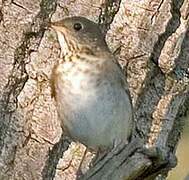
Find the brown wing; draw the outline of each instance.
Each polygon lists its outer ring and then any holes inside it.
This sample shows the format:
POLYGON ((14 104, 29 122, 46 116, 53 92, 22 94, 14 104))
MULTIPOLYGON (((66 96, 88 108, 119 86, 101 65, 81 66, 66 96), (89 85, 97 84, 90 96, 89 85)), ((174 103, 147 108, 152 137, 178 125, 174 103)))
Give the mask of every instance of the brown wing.
POLYGON ((121 83, 126 92, 126 94, 128 94, 131 105, 132 107, 132 101, 130 93, 128 84, 126 80, 126 78, 123 72, 123 70, 118 62, 116 58, 113 58, 113 61, 117 66, 120 70, 121 83))
MULTIPOLYGON (((134 109, 132 103, 132 101, 130 93, 128 84, 126 78, 120 65, 116 59, 114 57, 113 61, 117 66, 120 70, 120 72, 119 70, 120 74, 119 76, 121 80, 121 84, 125 91, 125 92, 127 95, 128 96, 131 107, 131 111, 132 115, 130 116, 132 116, 132 120, 130 121, 132 121, 131 125, 132 123, 131 131, 133 130, 135 126, 134 121, 134 109)), ((129 142, 132 137, 132 133, 131 132, 129 139, 128 137, 129 142)))

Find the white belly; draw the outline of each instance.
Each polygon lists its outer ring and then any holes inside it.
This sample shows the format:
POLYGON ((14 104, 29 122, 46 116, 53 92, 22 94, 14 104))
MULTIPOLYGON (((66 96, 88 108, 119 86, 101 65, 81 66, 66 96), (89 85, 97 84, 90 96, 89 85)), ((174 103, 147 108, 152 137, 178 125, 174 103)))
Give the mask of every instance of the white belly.
POLYGON ((100 85, 96 86, 95 76, 88 76, 82 73, 76 73, 74 70, 66 75, 62 76, 63 78, 56 86, 58 90, 57 91, 58 99, 57 97, 58 112, 61 120, 71 136, 75 139, 90 147, 94 149, 100 147, 108 147, 113 146, 114 141, 119 140, 126 141, 131 129, 130 125, 131 119, 131 108, 129 100, 123 88, 115 83, 111 83, 108 79, 103 81, 100 85))

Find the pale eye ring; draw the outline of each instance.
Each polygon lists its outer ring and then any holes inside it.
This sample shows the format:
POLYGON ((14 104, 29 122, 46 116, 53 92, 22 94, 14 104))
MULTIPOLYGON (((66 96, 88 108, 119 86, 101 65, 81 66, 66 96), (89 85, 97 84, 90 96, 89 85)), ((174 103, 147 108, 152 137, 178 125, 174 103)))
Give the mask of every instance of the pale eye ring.
POLYGON ((81 23, 75 23, 73 26, 74 30, 78 31, 82 29, 82 27, 81 23))

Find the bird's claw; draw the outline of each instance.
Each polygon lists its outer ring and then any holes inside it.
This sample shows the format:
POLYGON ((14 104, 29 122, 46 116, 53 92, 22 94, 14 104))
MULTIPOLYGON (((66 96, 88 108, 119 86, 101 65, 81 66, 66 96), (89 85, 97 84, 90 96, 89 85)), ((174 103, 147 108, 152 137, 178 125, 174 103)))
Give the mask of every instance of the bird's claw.
POLYGON ((143 154, 145 155, 154 162, 157 166, 166 165, 166 168, 173 168, 175 167, 177 163, 177 159, 175 155, 167 150, 168 149, 161 149, 158 147, 149 147, 151 148, 144 146, 136 151, 138 151, 138 152, 143 154))

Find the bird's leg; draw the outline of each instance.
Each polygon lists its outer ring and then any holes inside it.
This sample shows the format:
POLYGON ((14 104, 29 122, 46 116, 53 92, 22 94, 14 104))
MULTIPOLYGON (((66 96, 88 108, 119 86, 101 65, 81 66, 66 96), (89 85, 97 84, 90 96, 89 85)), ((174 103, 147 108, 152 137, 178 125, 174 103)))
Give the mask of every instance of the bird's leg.
POLYGON ((99 149, 97 150, 99 151, 97 151, 95 156, 92 160, 90 164, 90 168, 91 167, 93 166, 105 157, 109 151, 110 150, 105 149, 107 150, 103 149, 105 150, 99 149))
POLYGON ((77 179, 83 175, 82 170, 82 165, 86 156, 87 152, 88 152, 88 148, 86 146, 86 148, 83 155, 78 168, 77 173, 77 179))
POLYGON ((115 140, 113 144, 113 147, 108 149, 98 149, 98 150, 95 157, 93 159, 91 163, 90 162, 90 166, 94 166, 95 165, 105 157, 106 157, 107 154, 111 152, 111 154, 116 154, 120 152, 118 151, 121 151, 128 143, 128 141, 124 141, 124 142, 120 140, 115 140))
POLYGON ((166 148, 152 147, 143 146, 143 147, 137 150, 137 152, 139 152, 147 156, 154 162, 159 166, 164 165, 166 164, 167 168, 173 168, 175 167, 177 163, 177 159, 175 155, 168 150, 170 149, 166 148))

